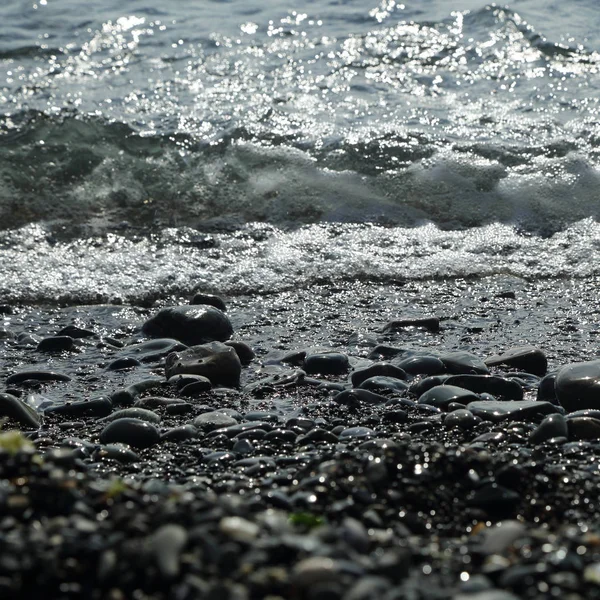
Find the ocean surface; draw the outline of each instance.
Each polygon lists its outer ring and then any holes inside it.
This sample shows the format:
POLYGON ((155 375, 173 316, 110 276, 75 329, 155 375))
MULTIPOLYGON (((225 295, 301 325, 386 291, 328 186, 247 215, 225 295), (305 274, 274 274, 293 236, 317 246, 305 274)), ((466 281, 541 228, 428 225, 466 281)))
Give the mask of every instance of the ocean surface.
POLYGON ((472 1, 319 0, 137 1, 5 0, 0 5, 0 301, 28 303, 140 302, 186 294, 197 288, 229 295, 271 293, 345 281, 393 283, 469 277, 504 276, 532 280, 600 275, 600 35, 600 13, 595 0, 518 0, 506 6, 472 1))

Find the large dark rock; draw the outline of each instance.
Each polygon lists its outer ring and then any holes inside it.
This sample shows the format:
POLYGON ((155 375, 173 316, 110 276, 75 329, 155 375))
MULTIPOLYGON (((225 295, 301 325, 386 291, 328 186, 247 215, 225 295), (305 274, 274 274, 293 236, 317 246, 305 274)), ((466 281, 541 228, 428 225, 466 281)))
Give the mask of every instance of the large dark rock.
POLYGON ((173 338, 189 346, 202 344, 213 341, 227 341, 234 332, 229 318, 221 311, 213 306, 206 305, 190 306, 165 307, 143 324, 142 331, 152 337, 173 338))
POLYGON ((600 408, 600 360, 571 364, 563 367, 558 371, 555 381, 555 389, 556 395, 560 403, 567 412, 573 412, 577 410, 600 408))
POLYGON ((537 375, 544 376, 547 370, 547 359, 544 353, 539 349, 532 346, 518 346, 510 349, 499 355, 495 355, 485 360, 485 364, 491 367, 503 365, 537 375))
POLYGON ((160 434, 157 428, 152 424, 136 418, 119 418, 108 425, 103 429, 100 435, 100 441, 102 444, 119 443, 125 443, 137 448, 146 448, 160 442, 160 434))
POLYGON ((487 421, 497 422, 505 420, 508 421, 536 421, 539 417, 559 412, 559 408, 549 402, 529 400, 515 401, 495 401, 483 400, 469 403, 467 407, 473 414, 487 421))
POLYGON ((406 379, 407 377, 406 372, 401 368, 387 362, 377 362, 365 368, 354 371, 351 375, 351 382, 354 387, 360 386, 363 382, 372 377, 379 376, 392 377, 398 379, 406 379))
POLYGON ((7 416, 17 421, 21 424, 27 427, 38 428, 40 425, 40 418, 34 409, 15 396, 5 393, 0 393, 0 417, 7 416))

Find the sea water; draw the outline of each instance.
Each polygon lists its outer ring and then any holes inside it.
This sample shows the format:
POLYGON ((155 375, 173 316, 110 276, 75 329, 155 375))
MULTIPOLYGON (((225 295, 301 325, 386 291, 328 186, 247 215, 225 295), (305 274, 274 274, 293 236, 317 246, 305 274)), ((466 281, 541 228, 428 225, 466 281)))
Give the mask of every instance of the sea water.
POLYGON ((470 277, 509 276, 530 280, 596 276, 600 262, 600 124, 598 115, 600 94, 600 14, 594 1, 516 0, 508 6, 471 1, 319 0, 142 1, 4 0, 0 6, 0 301, 30 303, 138 302, 188 294, 199 288, 228 295, 279 292, 344 281, 396 283, 470 277))

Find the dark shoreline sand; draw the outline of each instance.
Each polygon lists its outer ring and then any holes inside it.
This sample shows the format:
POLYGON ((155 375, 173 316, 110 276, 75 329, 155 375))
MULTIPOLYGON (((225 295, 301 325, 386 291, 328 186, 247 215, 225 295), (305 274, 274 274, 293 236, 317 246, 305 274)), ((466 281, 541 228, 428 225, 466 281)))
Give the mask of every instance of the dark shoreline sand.
MULTIPOLYGON (((397 404, 346 406, 333 402, 331 393, 300 384, 265 389, 258 393, 224 388, 196 395, 183 415, 158 407, 161 432, 189 423, 209 409, 231 408, 244 415, 241 422, 260 421, 262 432, 245 441, 207 430, 182 441, 162 441, 144 449, 108 449, 98 441, 105 424, 95 416, 46 415, 37 432, 8 419, 2 431, 21 427, 34 446, 5 436, 0 464, 0 589, 4 598, 293 598, 312 600, 386 598, 459 598, 467 600, 565 597, 600 598, 599 439, 557 439, 534 445, 528 438, 540 421, 482 422, 469 429, 447 427, 436 412, 397 404)), ((257 358, 242 370, 242 386, 277 372, 276 360, 291 351, 325 346, 349 354, 353 370, 365 366, 375 343, 436 354, 463 349, 483 359, 514 346, 535 345, 547 355, 550 371, 568 363, 596 358, 599 328, 596 279, 525 281, 506 276, 485 279, 409 282, 402 286, 353 282, 269 295, 226 299, 235 337, 253 347, 257 358), (436 316, 441 320, 439 333, 417 327, 382 334, 383 326, 393 318, 436 316)), ((138 327, 158 309, 122 306, 56 307, 6 307, 0 366, 0 379, 34 368, 70 374, 72 381, 22 387, 5 384, 1 391, 42 396, 49 401, 76 401, 110 395, 140 380, 164 375, 157 359, 127 371, 107 371, 106 366, 142 339, 138 327), (95 337, 81 338, 71 352, 41 353, 35 340, 55 334, 70 323, 95 331, 95 337), (34 335, 29 346, 15 335, 34 335)), ((163 385, 139 396, 177 396, 175 389, 163 385)), ((536 399, 536 379, 529 379, 524 398, 536 399)), ((332 382, 347 382, 348 375, 321 377, 332 382)))

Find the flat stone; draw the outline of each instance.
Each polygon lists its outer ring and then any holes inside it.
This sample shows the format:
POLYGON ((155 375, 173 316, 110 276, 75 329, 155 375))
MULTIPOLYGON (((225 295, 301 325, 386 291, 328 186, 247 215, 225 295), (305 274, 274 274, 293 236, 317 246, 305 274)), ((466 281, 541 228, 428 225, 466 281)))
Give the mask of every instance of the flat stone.
POLYGON ((120 353, 124 357, 133 358, 145 363, 159 361, 170 353, 184 350, 188 347, 175 339, 171 338, 159 338, 136 344, 125 347, 120 353))
POLYGON ((45 413, 54 413, 72 417, 81 417, 86 416, 103 417, 111 413, 113 409, 113 404, 110 398, 106 397, 101 397, 83 401, 69 402, 53 406, 46 409, 45 413))
POLYGON ((407 373, 401 368, 387 362, 377 362, 363 369, 357 370, 352 373, 350 379, 353 386, 356 387, 360 386, 362 382, 372 377, 378 376, 391 377, 402 380, 407 380, 407 373))
POLYGON ((446 367, 447 371, 452 374, 489 374, 489 370, 485 363, 478 357, 469 353, 462 351, 457 351, 444 354, 439 357, 446 367))
POLYGON ((213 385, 219 384, 236 387, 239 385, 242 366, 236 351, 231 347, 219 342, 212 342, 202 345, 194 346, 182 352, 169 354, 166 359, 165 366, 165 372, 167 379, 179 374, 195 374, 208 378, 213 385))
POLYGON ((115 360, 110 363, 106 368, 107 370, 114 371, 131 369, 142 364, 140 361, 132 357, 123 357, 115 360))
POLYGON ((485 360, 485 364, 491 367, 502 365, 544 377, 546 373, 548 364, 547 359, 542 350, 532 346, 521 346, 512 348, 501 354, 492 356, 485 360))
POLYGON ((385 392, 404 392, 409 388, 408 384, 401 380, 394 377, 382 376, 375 376, 367 379, 360 384, 360 388, 376 392, 376 393, 385 392))
POLYGON ((480 394, 485 392, 497 397, 501 397, 512 400, 523 400, 523 390, 519 383, 513 380, 493 375, 474 375, 462 374, 450 376, 445 382, 445 385, 451 385, 463 388, 471 391, 480 394))
POLYGON ((572 364, 564 366, 558 371, 555 381, 555 389, 556 395, 560 403, 568 413, 583 409, 589 409, 600 408, 600 360, 572 364))
POLYGON ((402 359, 398 364, 396 365, 407 373, 413 375, 438 375, 446 372, 446 367, 440 359, 434 356, 422 355, 417 355, 402 359))
POLYGON ((375 393, 371 391, 358 388, 350 390, 346 390, 337 394, 332 398, 335 402, 352 407, 357 407, 361 405, 361 403, 370 404, 384 404, 387 402, 388 398, 379 394, 375 393))
POLYGON ((188 306, 165 307, 144 323, 142 330, 145 334, 154 337, 171 337, 189 346, 193 346, 214 341, 224 341, 230 338, 233 333, 231 322, 223 312, 212 306, 204 305, 188 306))
POLYGON ((445 384, 431 388, 420 396, 418 400, 418 404, 427 404, 444 410, 451 402, 459 402, 463 404, 479 400, 479 396, 471 391, 460 387, 445 384))
POLYGON ((144 408, 138 406, 138 407, 125 408, 114 412, 107 416, 100 419, 103 422, 111 422, 121 418, 128 417, 134 418, 151 423, 156 424, 160 423, 161 420, 161 416, 151 410, 144 408))
POLYGON ((231 425, 237 425, 238 423, 236 419, 225 413, 217 410, 201 414, 193 420, 193 424, 195 428, 205 431, 212 431, 218 429, 227 427, 231 425))
POLYGON ((536 419, 541 416, 559 412, 559 409, 554 405, 548 402, 542 402, 533 400, 511 401, 496 401, 484 400, 469 403, 467 407, 474 415, 478 416, 487 421, 497 422, 505 420, 512 421, 518 420, 527 421, 531 421, 536 419))
POLYGON ((6 383, 8 385, 18 385, 30 380, 41 381, 57 381, 64 382, 71 381, 71 377, 63 374, 50 371, 42 371, 32 370, 17 373, 12 375, 7 378, 6 383))

